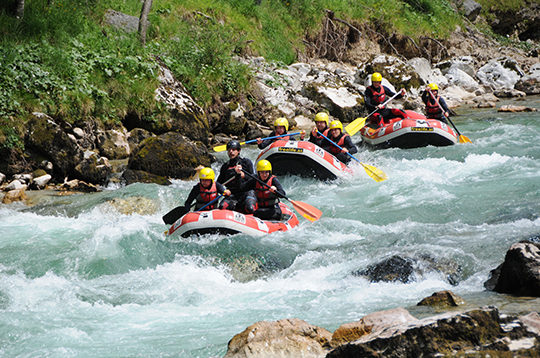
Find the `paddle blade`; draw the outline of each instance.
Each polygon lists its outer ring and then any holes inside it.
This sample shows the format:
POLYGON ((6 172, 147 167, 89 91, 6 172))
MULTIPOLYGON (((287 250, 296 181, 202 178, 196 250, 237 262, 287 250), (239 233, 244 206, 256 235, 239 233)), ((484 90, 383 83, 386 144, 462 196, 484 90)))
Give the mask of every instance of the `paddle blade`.
POLYGON ((462 143, 472 143, 472 141, 467 137, 463 135, 460 135, 459 138, 459 142, 462 143))
POLYGON ((305 218, 310 221, 313 222, 317 220, 322 216, 322 212, 318 209, 306 203, 302 202, 294 201, 289 199, 293 206, 296 211, 305 218))
POLYGON ((364 118, 358 118, 345 127, 345 132, 346 130, 348 134, 352 136, 352 135, 356 134, 359 130, 365 126, 365 124, 367 117, 362 117, 364 118))
POLYGON ((213 148, 214 151, 217 152, 221 152, 226 150, 226 143, 225 145, 221 145, 214 147, 213 148))
MULTIPOLYGON (((226 150, 227 145, 225 143, 224 145, 220 145, 212 148, 215 152, 221 152, 226 150)), ((241 142, 240 145, 244 145, 245 143, 246 142, 241 142)))
POLYGON ((359 163, 361 164, 368 175, 377 182, 380 182, 385 180, 388 178, 386 174, 381 170, 371 165, 363 164, 365 163, 359 163))
POLYGON ((185 206, 178 206, 162 217, 163 220, 165 224, 170 225, 174 223, 175 222, 189 211, 185 206))

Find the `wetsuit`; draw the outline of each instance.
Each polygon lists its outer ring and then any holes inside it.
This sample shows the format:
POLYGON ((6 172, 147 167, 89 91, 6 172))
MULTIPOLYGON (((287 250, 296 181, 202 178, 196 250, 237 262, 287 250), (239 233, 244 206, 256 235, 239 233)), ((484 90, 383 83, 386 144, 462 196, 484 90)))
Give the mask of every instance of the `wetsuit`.
MULTIPOLYGON (((367 87, 364 94, 365 104, 370 113, 376 110, 378 105, 383 103, 396 94, 385 86, 381 85, 378 90, 372 85, 367 87)), ((398 109, 390 109, 385 106, 383 109, 380 109, 369 118, 371 122, 377 126, 382 126, 391 119, 398 117, 402 118, 406 118, 406 113, 398 109)), ((404 96, 400 94, 395 98, 398 99, 404 96)))
POLYGON ((248 179, 247 175, 243 180, 239 174, 238 176, 234 169, 239 163, 245 171, 251 174, 254 173, 252 160, 251 159, 239 157, 232 159, 222 165, 217 181, 223 183, 233 177, 235 178, 228 185, 229 190, 231 191, 231 195, 223 200, 220 207, 222 209, 234 210, 247 213, 252 213, 255 211, 257 202, 255 194, 253 190, 249 191, 245 191, 240 189, 241 184, 248 179))
MULTIPOLYGON (((327 140, 317 132, 316 132, 314 136, 312 132, 310 135, 310 137, 308 141, 315 144, 320 147, 328 146, 327 145, 327 140)), ((323 131, 319 131, 322 133, 326 136, 328 136, 328 132, 329 132, 328 126, 326 126, 326 127, 323 131)))
MULTIPOLYGON (((213 182, 210 188, 204 188, 200 182, 198 184, 194 185, 185 203, 185 207, 190 208, 194 200, 196 201, 195 208, 194 210, 196 211, 200 209, 210 202, 215 199, 227 189, 219 183, 213 182)), ((214 209, 218 207, 218 201, 216 200, 215 202, 205 207, 204 210, 210 210, 214 209)))
MULTIPOLYGON (((250 179, 242 184, 242 189, 247 190, 254 190, 256 194, 258 209, 252 214, 264 220, 280 220, 282 212, 279 206, 279 196, 274 193, 270 192, 269 188, 263 185, 253 178, 250 179)), ((265 183, 269 186, 275 186, 278 192, 283 198, 286 194, 277 177, 270 175, 265 183)), ((258 180, 264 181, 258 176, 258 180)))
POLYGON ((448 107, 444 99, 437 94, 437 99, 440 105, 440 107, 437 103, 434 98, 430 95, 428 91, 424 91, 421 96, 422 100, 426 106, 426 114, 427 118, 440 120, 445 123, 448 123, 444 113, 449 113, 448 107), (443 108, 444 112, 440 108, 441 107, 443 108))
MULTIPOLYGON (((298 140, 294 137, 290 136, 284 136, 284 137, 269 139, 265 139, 260 143, 262 144, 258 144, 259 149, 263 149, 267 147, 272 143, 278 140, 293 141, 294 141, 298 140)), ((275 131, 272 131, 269 136, 269 137, 278 136, 275 131)), ((286 130, 282 135, 288 134, 286 130)))
MULTIPOLYGON (((358 152, 357 147, 353 144, 351 138, 348 134, 344 133, 340 133, 339 137, 333 138, 330 131, 328 138, 338 145, 342 148, 346 148, 351 155, 358 152)), ((343 163, 348 164, 352 158, 346 153, 342 153, 340 149, 336 146, 332 144, 327 142, 328 146, 322 147, 331 153, 343 163)))

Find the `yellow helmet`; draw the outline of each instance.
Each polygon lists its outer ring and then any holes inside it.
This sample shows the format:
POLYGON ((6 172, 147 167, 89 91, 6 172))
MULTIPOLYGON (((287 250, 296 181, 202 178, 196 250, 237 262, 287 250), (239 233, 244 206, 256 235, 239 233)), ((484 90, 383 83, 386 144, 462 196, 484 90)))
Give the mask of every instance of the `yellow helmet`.
POLYGON ((329 115, 323 112, 320 112, 316 114, 315 118, 315 122, 324 121, 328 126, 329 120, 329 115))
POLYGON ((372 74, 371 79, 372 82, 381 82, 382 80, 382 75, 380 73, 376 72, 372 74))
POLYGON ((338 120, 335 120, 330 123, 329 128, 331 130, 337 128, 338 128, 342 131, 343 131, 343 127, 342 123, 338 120))
POLYGON ((435 83, 431 83, 427 86, 431 88, 431 90, 436 91, 440 90, 439 89, 438 87, 435 83))
POLYGON ((211 168, 207 167, 206 167, 199 171, 199 179, 203 180, 204 179, 209 179, 213 181, 214 181, 215 177, 215 173, 214 172, 211 168))
POLYGON ((266 171, 272 171, 272 167, 270 162, 267 160, 261 160, 257 163, 256 168, 257 172, 266 171))
POLYGON ((280 126, 284 126, 286 131, 288 131, 289 124, 287 119, 282 117, 278 118, 277 118, 274 123, 274 127, 280 126))

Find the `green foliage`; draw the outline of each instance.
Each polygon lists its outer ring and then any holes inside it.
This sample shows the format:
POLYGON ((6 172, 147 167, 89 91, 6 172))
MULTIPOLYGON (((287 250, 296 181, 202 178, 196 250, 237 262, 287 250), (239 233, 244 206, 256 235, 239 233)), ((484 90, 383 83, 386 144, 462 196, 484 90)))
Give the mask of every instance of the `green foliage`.
MULTIPOLYGON (((154 57, 159 57, 185 86, 197 102, 205 107, 216 99, 229 100, 244 95, 250 98, 251 74, 249 68, 236 60, 234 56, 246 54, 264 56, 267 60, 288 64, 294 62, 304 47, 303 40, 306 34, 314 35, 319 33, 328 9, 336 16, 355 24, 368 22, 378 31, 385 33, 399 32, 415 38, 419 36, 446 37, 462 21, 446 0, 263 0, 258 6, 256 0, 154 0, 151 13, 146 47, 142 47, 137 36, 106 26, 103 21, 103 14, 110 8, 137 17, 141 10, 141 0, 27 0, 23 20, 13 17, 16 0, 3 0, 0 4, 0 119, 0 132, 3 145, 18 146, 21 131, 13 128, 12 123, 23 123, 31 112, 40 111, 69 122, 87 119, 96 119, 106 122, 117 122, 130 113, 147 120, 158 120, 167 114, 154 99, 154 91, 158 84, 158 67, 154 57)), ((478 0, 484 7, 513 8, 524 3, 520 0, 506 0, 501 3, 494 0, 478 0)))

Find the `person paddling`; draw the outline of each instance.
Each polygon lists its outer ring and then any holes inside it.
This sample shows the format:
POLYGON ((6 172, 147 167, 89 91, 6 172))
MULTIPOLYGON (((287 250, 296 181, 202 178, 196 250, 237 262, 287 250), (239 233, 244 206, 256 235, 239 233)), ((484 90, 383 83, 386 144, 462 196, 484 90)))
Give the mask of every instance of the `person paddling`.
POLYGON ((194 210, 196 211, 202 208, 203 211, 215 209, 218 207, 218 203, 217 199, 219 194, 223 194, 225 197, 231 195, 230 190, 226 189, 222 184, 215 182, 215 172, 210 168, 206 167, 199 171, 199 183, 192 188, 185 202, 184 207, 189 210, 193 203, 193 201, 196 201, 194 210), (214 203, 210 202, 214 201, 214 203))
MULTIPOLYGON (((281 184, 276 176, 272 175, 272 168, 271 163, 267 160, 261 160, 256 164, 257 177, 260 181, 252 178, 241 185, 241 190, 254 190, 256 194, 258 208, 254 211, 253 215, 264 220, 280 220, 282 212, 279 206, 279 197, 276 193, 281 194, 281 197, 287 196, 281 184)), ((242 169, 238 169, 237 171, 238 175, 242 169)))
MULTIPOLYGON (((371 123, 378 127, 386 125, 390 119, 398 117, 402 118, 406 118, 406 114, 402 110, 396 109, 389 109, 384 104, 388 98, 394 97, 396 94, 386 86, 382 86, 382 76, 379 72, 372 73, 371 80, 372 84, 367 88, 364 94, 365 104, 369 112, 377 111, 369 118, 371 123)), ((406 94, 406 90, 403 87, 395 98, 401 98, 406 94)))
POLYGON ((426 106, 426 114, 427 118, 432 119, 436 119, 441 121, 445 123, 449 123, 446 118, 449 116, 449 110, 447 105, 444 99, 439 96, 439 89, 436 83, 430 83, 426 88, 426 90, 422 93, 421 98, 426 106))
POLYGON ((308 141, 320 147, 323 147, 326 140, 324 136, 328 136, 329 129, 328 125, 329 125, 329 115, 323 112, 320 112, 316 114, 314 121, 315 121, 315 126, 312 130, 308 141), (324 135, 320 135, 321 132, 324 135))
POLYGON ((352 154, 357 153, 358 149, 352 142, 351 137, 347 134, 343 132, 343 127, 342 123, 338 120, 333 120, 329 126, 329 130, 327 138, 342 148, 339 148, 335 145, 328 143, 329 146, 325 146, 322 148, 330 152, 343 163, 347 164, 351 161, 351 156, 346 153, 352 154))
POLYGON ((244 191, 239 189, 243 181, 248 180, 243 173, 239 176, 234 168, 239 167, 243 169, 247 172, 253 174, 253 164, 251 160, 240 156, 241 148, 241 144, 236 140, 232 140, 227 143, 227 153, 230 160, 222 165, 218 179, 218 182, 224 183, 230 179, 233 178, 228 187, 231 189, 231 195, 223 200, 220 207, 221 209, 234 210, 249 213, 253 213, 256 208, 256 199, 254 191, 244 191))
MULTIPOLYGON (((274 123, 274 130, 270 133, 269 137, 281 136, 287 133, 289 126, 288 120, 282 117, 276 119, 274 123)), ((267 139, 257 138, 257 142, 259 149, 263 149, 267 147, 272 143, 277 140, 294 141, 297 139, 291 136, 285 136, 279 138, 267 139)), ((302 141, 305 135, 305 131, 302 131, 300 136, 302 141)))

